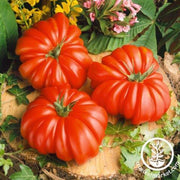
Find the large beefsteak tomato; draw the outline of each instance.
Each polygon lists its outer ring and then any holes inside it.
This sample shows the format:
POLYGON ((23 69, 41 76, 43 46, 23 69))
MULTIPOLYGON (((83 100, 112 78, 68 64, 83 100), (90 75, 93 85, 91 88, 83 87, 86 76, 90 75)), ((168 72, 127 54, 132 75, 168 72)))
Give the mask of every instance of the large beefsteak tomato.
POLYGON ((161 118, 161 117, 167 110, 170 105, 170 98, 169 91, 166 85, 164 84, 162 75, 156 71, 159 66, 156 60, 154 59, 152 51, 144 47, 137 47, 133 45, 126 45, 122 47, 115 50, 109 55, 103 58, 101 63, 94 62, 89 69, 88 75, 92 81, 92 87, 95 89, 92 95, 92 99, 107 110, 108 113, 115 115, 119 114, 124 115, 125 118, 131 120, 132 124, 139 124, 143 123, 147 121, 155 121, 161 118))
POLYGON ((105 130, 107 125, 107 121, 108 117, 106 112, 103 108, 99 106, 93 101, 90 98, 85 92, 81 92, 76 89, 72 89, 66 86, 64 87, 47 87, 41 90, 41 95, 28 105, 27 110, 23 116, 21 124, 21 133, 23 137, 27 140, 31 147, 37 149, 40 153, 44 154, 51 153, 55 153, 59 159, 67 161, 74 159, 80 164, 84 162, 97 154, 99 150, 99 146, 105 134, 105 130))
POLYGON ((20 73, 24 78, 29 80, 33 87, 37 89, 49 86, 57 86, 68 83, 74 88, 80 88, 83 84, 86 79, 87 75, 87 70, 92 61, 88 54, 87 49, 84 47, 82 39, 79 38, 81 31, 77 26, 73 25, 69 25, 69 21, 65 15, 61 13, 58 13, 54 15, 54 17, 50 18, 45 21, 41 21, 37 23, 31 28, 25 31, 22 37, 18 40, 16 48, 16 54, 20 55, 20 59, 22 63, 19 69, 20 73))

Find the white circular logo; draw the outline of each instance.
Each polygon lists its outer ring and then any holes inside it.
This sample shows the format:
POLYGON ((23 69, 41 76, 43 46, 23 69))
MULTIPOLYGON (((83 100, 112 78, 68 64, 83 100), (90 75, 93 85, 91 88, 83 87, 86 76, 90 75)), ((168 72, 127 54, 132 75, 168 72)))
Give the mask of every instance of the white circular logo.
POLYGON ((170 165, 172 162, 174 157, 174 153, 172 145, 166 140, 162 138, 151 138, 153 139, 149 139, 143 146, 141 152, 141 159, 144 165, 148 168, 155 171, 160 171, 165 169, 170 166, 170 165))

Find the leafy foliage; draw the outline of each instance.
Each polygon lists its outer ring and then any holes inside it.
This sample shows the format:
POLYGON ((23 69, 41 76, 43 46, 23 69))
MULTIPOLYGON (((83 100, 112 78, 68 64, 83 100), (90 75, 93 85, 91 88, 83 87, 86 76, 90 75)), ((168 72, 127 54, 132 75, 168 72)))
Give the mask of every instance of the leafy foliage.
POLYGON ((133 173, 134 167, 136 163, 140 160, 140 150, 139 145, 136 146, 135 144, 134 149, 134 153, 128 151, 128 149, 124 147, 121 147, 121 152, 120 165, 121 163, 120 173, 125 174, 133 173))
POLYGON ((119 159, 120 165, 120 173, 125 174, 129 173, 133 173, 134 168, 136 161, 137 163, 140 159, 140 151, 141 147, 144 143, 145 142, 140 139, 140 128, 132 125, 123 124, 125 123, 122 121, 119 122, 114 125, 110 123, 109 122, 106 131, 106 135, 116 135, 115 139, 114 137, 113 140, 113 141, 111 145, 109 145, 109 141, 110 137, 108 136, 105 137, 103 141, 106 142, 101 145, 103 146, 109 147, 113 147, 120 146, 121 150, 120 161, 119 159), (121 137, 121 135, 126 135, 128 138, 128 140, 123 140, 121 137))
POLYGON ((159 21, 160 21, 165 24, 166 24, 166 26, 165 31, 173 25, 177 20, 180 16, 179 14, 180 10, 180 1, 174 1, 174 2, 170 4, 162 11, 161 12, 158 17, 159 21))
POLYGON ((21 136, 20 129, 20 119, 19 121, 16 117, 9 115, 5 118, 5 119, 3 123, 0 128, 2 130, 0 131, 7 132, 9 131, 10 132, 9 135, 9 139, 11 143, 15 138, 16 138, 21 136))
POLYGON ((150 19, 153 20, 155 16, 156 11, 156 7, 154 3, 154 1, 150 0, 149 1, 139 0, 133 0, 133 2, 134 2, 141 5, 142 9, 141 7, 141 12, 150 19))
POLYGON ((0 166, 2 166, 4 171, 5 175, 7 175, 9 168, 13 166, 13 164, 11 160, 12 159, 7 158, 7 159, 4 158, 5 152, 5 144, 0 144, 0 166))
POLYGON ((18 32, 16 20, 15 16, 10 6, 10 5, 7 0, 1 0, 0 3, 0 28, 1 26, 0 37, 1 41, 0 42, 0 55, 1 53, 0 60, 0 71, 3 71, 4 69, 5 64, 6 66, 6 61, 8 57, 8 51, 11 52, 13 52, 15 48, 16 43, 18 36, 18 32))
POLYGON ((175 56, 172 63, 174 63, 172 64, 176 63, 180 64, 180 52, 178 52, 175 56))
POLYGON ((16 75, 12 74, 8 75, 7 73, 0 73, 0 84, 5 83, 6 81, 7 85, 11 86, 12 85, 16 85, 18 80, 18 77, 16 75))
MULTIPOLYGON (((164 128, 149 130, 149 124, 147 123, 141 125, 137 127, 135 126, 125 124, 123 121, 120 121, 114 125, 109 122, 106 130, 106 135, 108 135, 104 139, 102 145, 102 147, 113 147, 120 146, 121 150, 120 158, 119 163, 120 161, 120 173, 124 174, 133 173, 134 167, 136 163, 140 160, 140 156, 141 148, 145 141, 149 140, 150 138, 157 137, 172 136, 175 132, 180 130, 180 103, 178 103, 178 106, 173 108, 175 115, 171 122, 169 119, 169 117, 166 113, 160 120, 155 123, 160 124, 162 124, 164 128), (109 143, 110 139, 109 135, 116 135, 116 136, 117 137, 113 138, 112 144, 109 143), (126 140, 125 140, 120 136, 123 135, 127 136, 126 140)), ((152 171, 148 173, 150 173, 156 177, 157 177, 159 172, 156 172, 152 171)), ((144 178, 148 180, 150 180, 150 178, 147 173, 144 178)), ((150 153, 150 149, 146 148, 145 150, 148 155, 150 153)))
POLYGON ((160 171, 153 171, 149 169, 146 169, 145 172, 144 180, 153 180, 158 177, 158 176, 160 173, 160 171))
POLYGON ((94 54, 98 54, 105 51, 112 51, 118 47, 120 47, 126 44, 132 43, 134 38, 145 29, 150 25, 151 25, 152 21, 142 14, 138 17, 140 23, 138 23, 134 26, 131 29, 124 37, 125 38, 119 38, 108 36, 106 36, 100 33, 94 33, 90 40, 89 41, 90 35, 87 33, 83 33, 81 36, 85 43, 85 45, 88 49, 89 52, 94 54))
POLYGON ((37 176, 34 175, 32 171, 28 166, 21 164, 20 167, 21 171, 17 172, 16 172, 10 176, 10 179, 13 180, 37 180, 38 179, 37 176))
POLYGON ((167 176, 165 176, 161 179, 164 180, 179 180, 180 176, 180 155, 175 153, 175 155, 173 161, 170 166, 166 171, 169 172, 167 171, 172 172, 167 176))
POLYGON ((159 121, 155 122, 158 124, 164 125, 163 126, 164 128, 160 130, 159 128, 158 130, 155 134, 156 137, 160 136, 159 137, 169 136, 173 135, 176 131, 180 131, 180 104, 178 101, 178 105, 175 107, 173 107, 174 113, 175 111, 175 116, 173 117, 171 121, 170 121, 168 116, 167 115, 166 113, 159 121))
POLYGON ((115 135, 122 134, 126 134, 130 131, 128 130, 131 130, 135 128, 135 126, 129 125, 130 126, 124 125, 124 122, 120 121, 118 122, 114 125, 110 123, 109 122, 105 132, 107 136, 108 135, 115 135))
POLYGON ((29 101, 26 96, 32 92, 33 92, 34 89, 30 86, 22 88, 21 89, 18 85, 14 85, 13 87, 7 90, 7 92, 8 92, 13 95, 15 95, 17 103, 19 104, 17 105, 24 104, 26 105, 29 104, 29 101))
POLYGON ((58 166, 62 166, 67 167, 67 166, 66 162, 59 159, 54 155, 40 155, 37 157, 37 161, 38 161, 41 168, 45 166, 48 162, 53 163, 58 166))
POLYGON ((101 33, 96 33, 93 31, 91 35, 87 33, 83 33, 81 37, 84 41, 87 48, 88 48, 89 52, 94 54, 98 54, 105 51, 112 51, 118 47, 120 47, 126 44, 133 44, 139 46, 144 46, 152 50, 154 54, 155 58, 157 58, 157 39, 158 41, 158 49, 160 54, 161 47, 166 43, 166 49, 173 53, 177 53, 180 49, 180 41, 179 43, 180 36, 179 27, 180 29, 180 24, 177 23, 179 16, 179 1, 174 1, 173 3, 167 4, 166 3, 160 8, 156 12, 156 7, 153 0, 143 1, 145 0, 133 0, 133 2, 142 5, 141 12, 138 16, 139 23, 135 24, 127 34, 126 32, 123 36, 119 37, 106 36, 101 33), (157 35, 157 28, 160 30, 162 38, 160 40, 157 35), (172 19, 168 18, 172 16, 172 19))
POLYGON ((179 14, 180 8, 180 2, 178 1, 173 1, 173 3, 168 3, 164 5, 164 6, 160 8, 156 23, 156 24, 162 35, 162 38, 159 39, 158 46, 158 51, 160 52, 163 46, 164 44, 166 49, 166 50, 170 52, 171 53, 178 53, 176 52, 180 51, 180 34, 179 30, 180 26, 179 20, 180 16, 179 14), (169 18, 170 17, 172 18, 169 18))
POLYGON ((126 44, 134 43, 132 44, 138 45, 145 46, 153 50, 154 55, 158 54, 157 53, 155 48, 156 46, 155 30, 154 21, 156 9, 155 5, 153 0, 146 1, 140 0, 135 0, 132 2, 140 4, 142 6, 141 11, 138 16, 139 23, 135 24, 128 33, 127 33, 122 37, 116 38, 118 37, 104 36, 105 35, 99 33, 94 35, 89 42, 88 39, 91 37, 87 34, 83 32, 82 37, 84 41, 86 46, 91 53, 96 54, 106 51, 112 51, 118 47, 120 47, 126 44), (144 32, 148 30, 152 25, 152 27, 145 35, 144 34, 144 32), (142 37, 139 35, 144 35, 144 36, 138 41, 139 37, 142 37), (142 45, 139 43, 143 42, 143 44, 142 45), (152 41, 153 37, 155 40, 152 41), (149 39, 147 42, 145 40, 149 39))

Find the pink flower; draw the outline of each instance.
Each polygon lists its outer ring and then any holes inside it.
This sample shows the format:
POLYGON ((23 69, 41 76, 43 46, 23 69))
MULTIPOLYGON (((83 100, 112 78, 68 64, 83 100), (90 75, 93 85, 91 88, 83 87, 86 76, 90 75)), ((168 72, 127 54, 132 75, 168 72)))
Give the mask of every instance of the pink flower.
POLYGON ((115 12, 115 16, 111 16, 109 17, 111 21, 123 21, 126 15, 124 13, 120 12, 115 12))
POLYGON ((123 6, 130 8, 131 7, 132 1, 130 0, 123 0, 123 6))
POLYGON ((95 18, 95 13, 93 12, 92 11, 89 15, 92 22, 94 22, 95 18))
POLYGON ((84 2, 83 7, 84 5, 84 7, 89 9, 91 6, 91 0, 84 2))
POLYGON ((128 25, 127 25, 123 27, 123 31, 126 32, 128 32, 130 30, 130 26, 128 25))
POLYGON ((119 34, 120 33, 123 31, 123 26, 117 25, 119 24, 115 24, 113 28, 113 31, 119 34))
POLYGON ((103 4, 105 0, 94 0, 95 3, 98 9, 99 9, 102 4, 103 4))
POLYGON ((121 21, 123 21, 126 15, 125 14, 120 12, 116 12, 117 16, 118 16, 118 20, 121 21))
POLYGON ((115 6, 116 8, 117 4, 118 6, 121 1, 122 0, 116 0, 116 3, 115 1, 114 8, 115 6))
POLYGON ((136 11, 133 7, 129 7, 129 8, 131 12, 133 17, 135 17, 138 11, 136 11))
POLYGON ((132 5, 136 10, 138 13, 140 11, 141 7, 139 4, 136 4, 132 3, 132 5))
POLYGON ((131 19, 129 23, 131 24, 129 25, 134 25, 134 24, 139 22, 137 19, 137 17, 135 17, 131 19))

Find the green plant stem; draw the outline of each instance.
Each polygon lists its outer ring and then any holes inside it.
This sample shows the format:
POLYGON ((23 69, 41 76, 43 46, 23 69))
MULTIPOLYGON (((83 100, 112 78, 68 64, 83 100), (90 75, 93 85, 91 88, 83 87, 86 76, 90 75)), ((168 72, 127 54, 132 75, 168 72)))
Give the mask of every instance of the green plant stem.
POLYGON ((20 10, 22 16, 24 21, 27 28, 28 29, 29 29, 29 25, 25 17, 25 15, 23 11, 23 10, 25 7, 24 6, 24 2, 21 0, 22 5, 19 5, 17 1, 16 2, 17 5, 19 6, 20 10))
POLYGON ((4 155, 8 156, 20 153, 25 149, 20 149, 20 150, 13 152, 4 153, 4 155))
POLYGON ((11 72, 15 63, 14 59, 10 65, 9 69, 7 70, 7 74, 8 76, 11 72))

